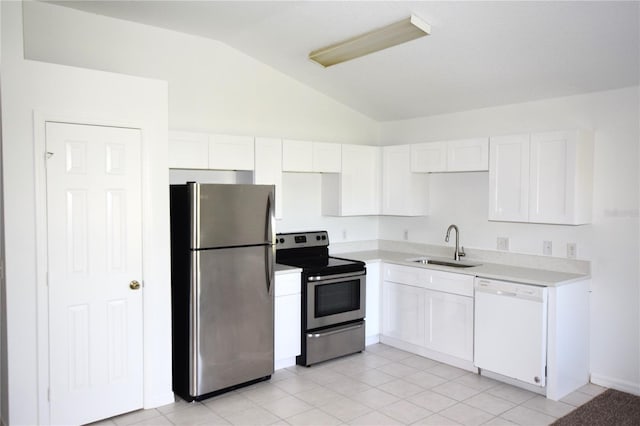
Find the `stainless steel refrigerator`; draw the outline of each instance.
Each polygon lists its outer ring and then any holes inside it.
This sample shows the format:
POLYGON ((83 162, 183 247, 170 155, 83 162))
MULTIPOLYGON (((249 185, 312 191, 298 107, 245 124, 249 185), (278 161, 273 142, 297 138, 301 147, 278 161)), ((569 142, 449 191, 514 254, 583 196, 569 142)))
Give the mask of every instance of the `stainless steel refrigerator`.
POLYGON ((274 203, 274 187, 265 185, 236 185, 188 183, 184 185, 171 185, 171 267, 172 297, 173 391, 187 401, 200 400, 245 384, 268 379, 273 372, 274 352, 273 342, 274 302, 273 296, 275 240, 273 207, 274 203))

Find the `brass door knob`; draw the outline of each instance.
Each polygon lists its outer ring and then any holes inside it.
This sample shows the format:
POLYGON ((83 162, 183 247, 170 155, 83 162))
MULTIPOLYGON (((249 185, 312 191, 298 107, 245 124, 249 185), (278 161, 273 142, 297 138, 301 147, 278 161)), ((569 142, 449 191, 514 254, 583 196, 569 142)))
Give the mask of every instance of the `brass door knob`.
POLYGON ((141 286, 139 282, 135 280, 132 280, 129 285, 130 289, 134 290, 138 290, 141 286))

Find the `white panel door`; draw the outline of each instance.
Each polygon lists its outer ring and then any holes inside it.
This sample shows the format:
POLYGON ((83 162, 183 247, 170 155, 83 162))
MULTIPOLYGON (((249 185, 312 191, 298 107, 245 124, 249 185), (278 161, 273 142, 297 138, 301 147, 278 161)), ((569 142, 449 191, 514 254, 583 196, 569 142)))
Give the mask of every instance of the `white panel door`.
POLYGON ((342 167, 341 160, 342 153, 340 144, 334 143, 314 142, 312 143, 313 151, 313 171, 323 173, 340 173, 342 167))
POLYGON ((313 144, 311 141, 293 140, 283 140, 282 145, 282 168, 284 172, 313 172, 313 144))
POLYGON ((575 174, 574 160, 575 154, 575 138, 571 138, 571 133, 559 132, 531 134, 530 207, 530 221, 542 223, 572 223, 572 205, 575 174))
POLYGON ((380 208, 380 148, 373 146, 342 144, 342 151, 341 196, 341 215, 345 216, 366 215, 374 215, 379 214, 380 208))
POLYGON ((425 340, 425 290, 416 287, 385 281, 383 283, 383 294, 382 301, 383 305, 382 322, 382 335, 398 339, 408 343, 424 346, 425 340))
POLYGON ((426 346, 431 349, 469 361, 473 361, 473 298, 435 291, 425 290, 427 318, 426 329, 426 346))
POLYGON ((141 408, 143 404, 143 346, 142 289, 135 286, 142 281, 141 172, 140 131, 131 129, 58 123, 46 123, 48 254, 50 373, 50 402, 51 424, 77 424, 86 423, 141 408))
POLYGON ((202 133, 180 132, 170 132, 168 141, 169 155, 168 159, 170 168, 187 169, 208 169, 209 147, 207 134, 202 133))
POLYGON ((254 170, 254 138, 250 136, 222 135, 209 135, 209 169, 224 170, 254 170))
POLYGON ((470 171, 487 171, 489 167, 489 151, 488 138, 476 138, 460 140, 448 141, 447 146, 447 171, 451 172, 470 171))
POLYGON ((432 142, 428 143, 411 144, 411 172, 443 172, 447 170, 447 142, 432 142))
POLYGON ((382 148, 382 215, 407 215, 411 213, 411 197, 413 197, 410 164, 410 145, 399 145, 395 146, 386 146, 382 148))
POLYGON ((529 221, 529 134, 524 134, 494 137, 490 141, 489 196, 489 209, 488 216, 489 220, 524 222, 529 221))

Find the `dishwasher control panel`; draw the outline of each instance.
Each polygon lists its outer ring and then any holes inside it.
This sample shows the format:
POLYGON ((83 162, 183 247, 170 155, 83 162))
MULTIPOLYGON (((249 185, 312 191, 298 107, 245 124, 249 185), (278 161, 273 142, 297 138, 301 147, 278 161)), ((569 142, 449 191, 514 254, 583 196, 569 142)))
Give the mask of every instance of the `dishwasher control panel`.
POLYGON ((476 291, 491 293, 505 296, 520 297, 542 300, 546 295, 546 287, 542 287, 538 286, 508 282, 497 280, 492 280, 480 278, 477 278, 475 282, 475 287, 476 291))

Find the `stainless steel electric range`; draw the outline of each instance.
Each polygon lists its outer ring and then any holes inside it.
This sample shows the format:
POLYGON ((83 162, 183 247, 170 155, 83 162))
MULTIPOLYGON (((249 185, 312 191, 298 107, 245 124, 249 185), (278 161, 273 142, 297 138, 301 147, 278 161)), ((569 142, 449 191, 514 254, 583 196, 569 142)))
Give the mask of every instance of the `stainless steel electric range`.
POLYGON ((302 268, 302 341, 301 355, 296 358, 297 364, 306 366, 341 356, 365 350, 365 308, 366 270, 364 262, 331 256, 328 253, 329 240, 326 230, 313 232, 283 233, 276 234, 276 263, 302 268))

